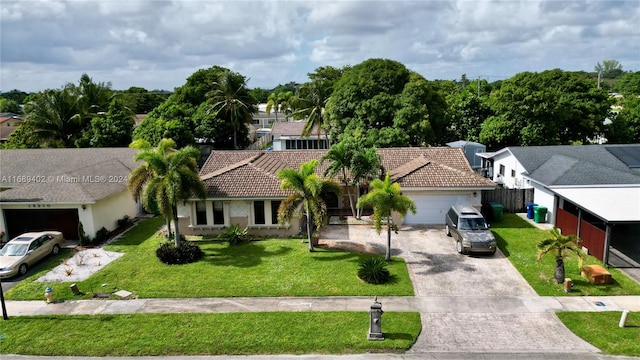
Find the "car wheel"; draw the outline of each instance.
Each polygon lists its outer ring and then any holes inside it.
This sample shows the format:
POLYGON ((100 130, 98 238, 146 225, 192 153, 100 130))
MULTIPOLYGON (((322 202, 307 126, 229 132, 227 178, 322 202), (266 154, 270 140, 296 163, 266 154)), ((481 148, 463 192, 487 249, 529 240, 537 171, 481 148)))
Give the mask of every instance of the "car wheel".
POLYGON ((450 237, 451 235, 450 230, 448 224, 446 224, 445 227, 445 231, 446 235, 450 237))
POLYGON ((25 275, 27 271, 28 267, 27 264, 22 264, 19 266, 18 273, 20 275, 25 275))
POLYGON ((457 240, 456 243, 456 249, 458 253, 463 254, 464 254, 464 252, 461 240, 457 240))
POLYGON ((52 255, 56 255, 60 253, 60 249, 59 244, 58 246, 57 244, 53 246, 52 251, 51 250, 52 255))

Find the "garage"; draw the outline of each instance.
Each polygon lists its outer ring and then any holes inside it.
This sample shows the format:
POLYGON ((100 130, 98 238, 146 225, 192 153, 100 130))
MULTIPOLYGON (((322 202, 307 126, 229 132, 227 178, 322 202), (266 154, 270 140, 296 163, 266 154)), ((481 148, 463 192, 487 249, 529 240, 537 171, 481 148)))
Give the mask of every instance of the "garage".
POLYGON ((416 206, 417 210, 416 214, 408 213, 404 220, 404 224, 418 224, 437 225, 444 224, 445 214, 453 204, 471 205, 472 194, 466 193, 430 194, 405 191, 404 190, 403 194, 412 198, 416 206))
POLYGON ((53 230, 61 231, 66 239, 78 239, 78 230, 79 218, 77 209, 4 209, 4 217, 6 221, 8 238, 12 238, 26 232, 34 231, 53 230))

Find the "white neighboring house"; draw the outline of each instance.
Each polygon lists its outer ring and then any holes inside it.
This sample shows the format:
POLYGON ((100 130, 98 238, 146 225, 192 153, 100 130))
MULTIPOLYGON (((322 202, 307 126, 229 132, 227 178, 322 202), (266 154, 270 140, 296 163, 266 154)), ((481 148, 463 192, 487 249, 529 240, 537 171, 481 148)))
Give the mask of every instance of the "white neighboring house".
POLYGON ((137 166, 133 159, 138 150, 126 148, 69 148, 65 149, 30 149, 0 150, 0 222, 0 230, 6 232, 8 239, 28 231, 53 230, 63 231, 65 239, 78 239, 78 227, 81 222, 85 233, 93 238, 102 227, 109 231, 116 229, 118 220, 127 216, 131 218, 136 216, 140 208, 127 188, 126 184, 129 172, 137 166))
POLYGON ((548 208, 546 221, 563 230, 563 234, 576 234, 583 240, 583 245, 591 253, 608 264, 611 250, 622 252, 629 267, 640 267, 640 241, 637 235, 640 231, 640 144, 618 145, 605 145, 507 147, 496 152, 481 154, 490 179, 508 188, 534 188, 534 204, 548 208))
POLYGON ((318 134, 318 128, 315 126, 309 136, 300 136, 307 121, 295 121, 293 122, 278 122, 274 123, 271 130, 271 134, 273 138, 273 150, 296 150, 319 149, 328 149, 329 145, 328 138, 323 129, 318 134))

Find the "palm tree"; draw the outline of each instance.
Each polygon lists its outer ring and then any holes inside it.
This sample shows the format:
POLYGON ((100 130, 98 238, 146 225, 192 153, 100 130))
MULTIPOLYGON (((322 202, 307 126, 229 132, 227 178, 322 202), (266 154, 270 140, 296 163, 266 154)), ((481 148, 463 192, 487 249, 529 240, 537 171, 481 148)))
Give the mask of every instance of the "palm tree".
POLYGON ((270 114, 273 109, 276 117, 275 121, 278 122, 278 113, 280 110, 280 97, 275 93, 271 93, 268 98, 266 106, 266 111, 267 115, 271 115, 270 114))
POLYGON ((357 204, 357 207, 372 206, 374 211, 374 225, 378 234, 380 234, 382 225, 382 220, 385 219, 387 224, 387 247, 385 261, 391 261, 391 232, 392 228, 397 229, 397 226, 393 224, 392 213, 394 211, 398 213, 403 217, 410 211, 414 214, 416 213, 416 206, 412 199, 402 194, 401 189, 399 184, 391 182, 389 173, 387 173, 384 181, 375 178, 371 183, 370 188, 370 192, 360 198, 357 204))
POLYGON ((541 261, 542 257, 547 254, 552 254, 556 256, 555 279, 557 284, 563 284, 565 277, 564 257, 567 253, 572 252, 578 255, 582 259, 584 259, 585 255, 578 245, 581 239, 573 235, 566 236, 562 235, 558 229, 554 227, 550 232, 551 233, 551 237, 541 241, 537 246, 538 249, 537 260, 541 261))
POLYGON ((303 119, 307 119, 301 135, 304 136, 310 136, 313 129, 317 127, 319 139, 321 129, 325 127, 324 111, 328 100, 332 91, 332 87, 330 82, 326 80, 316 80, 302 85, 299 89, 297 95, 293 101, 295 111, 293 114, 294 118, 303 119))
POLYGON ((234 129, 234 149, 238 149, 237 142, 237 132, 240 127, 253 122, 253 114, 257 111, 256 102, 246 86, 246 78, 239 74, 229 71, 224 71, 219 78, 218 82, 214 83, 214 89, 208 92, 207 96, 212 105, 210 110, 215 113, 216 117, 231 122, 234 129))
POLYGON ((198 150, 191 146, 176 150, 174 141, 170 139, 162 139, 156 148, 152 148, 145 140, 139 140, 131 144, 130 147, 142 150, 134 157, 135 161, 145 161, 142 165, 132 171, 127 184, 135 200, 141 200, 146 209, 157 209, 166 219, 169 239, 171 236, 171 220, 174 220, 174 242, 177 247, 180 243, 180 236, 177 209, 178 202, 186 200, 194 194, 200 198, 206 198, 206 190, 199 177, 198 173, 197 160, 200 154, 198 150))
POLYGON ((78 98, 72 94, 71 89, 67 87, 62 89, 49 89, 31 96, 27 100, 25 107, 25 113, 26 115, 25 124, 30 130, 30 138, 34 141, 40 143, 42 147, 73 147, 75 141, 80 135, 82 131, 82 120, 79 110, 78 98))
POLYGON ((330 175, 333 179, 336 175, 340 174, 339 178, 342 184, 346 187, 352 216, 356 217, 353 198, 352 200, 351 190, 352 180, 347 172, 351 167, 354 155, 354 150, 349 141, 345 140, 332 146, 322 159, 323 162, 329 159, 330 165, 324 172, 325 176, 330 175))
POLYGON ((311 161, 301 164, 299 170, 291 169, 283 169, 278 172, 277 177, 282 180, 280 186, 282 190, 291 192, 291 194, 282 202, 278 211, 278 220, 281 225, 290 220, 297 211, 302 206, 307 219, 307 236, 309 243, 309 251, 313 253, 312 231, 311 222, 314 222, 316 229, 318 229, 322 226, 326 212, 326 204, 323 198, 323 194, 330 192, 337 194, 341 193, 339 184, 329 180, 325 180, 315 174, 315 170, 318 165, 318 160, 311 160, 311 161))
MULTIPOLYGON (((354 154, 350 170, 351 170, 353 183, 356 184, 356 194, 359 201, 360 188, 361 184, 367 186, 373 180, 380 177, 382 168, 380 155, 377 152, 376 147, 363 149, 365 148, 357 147, 354 154)), ((360 220, 361 214, 361 208, 357 206, 356 213, 356 218, 360 220)))

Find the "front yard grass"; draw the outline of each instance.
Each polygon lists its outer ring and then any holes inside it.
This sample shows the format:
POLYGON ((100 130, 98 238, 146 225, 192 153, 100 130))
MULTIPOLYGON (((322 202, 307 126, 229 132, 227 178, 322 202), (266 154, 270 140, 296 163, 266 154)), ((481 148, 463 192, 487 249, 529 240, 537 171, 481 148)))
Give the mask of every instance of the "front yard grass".
MULTIPOLYGON (((562 284, 556 284, 554 279, 555 261, 554 256, 546 255, 541 262, 536 261, 537 245, 540 241, 549 237, 550 233, 535 227, 515 214, 505 214, 502 221, 491 224, 491 229, 495 235, 500 249, 537 293, 542 296, 605 296, 628 295, 640 295, 640 284, 627 276, 616 268, 609 268, 613 281, 610 285, 598 285, 590 284, 580 273, 578 257, 572 254, 564 258, 566 278, 571 278, 574 283, 574 287, 570 293, 565 293, 562 284)), ((601 261, 592 256, 588 256, 583 265, 597 264, 602 265, 601 261)))
POLYGON ((640 357, 640 313, 635 312, 630 312, 627 318, 626 325, 623 329, 618 326, 621 315, 620 311, 605 311, 601 312, 560 312, 556 314, 559 318, 572 332, 591 344, 600 349, 604 354, 640 357))
POLYGON ((65 356, 137 356, 275 354, 340 354, 374 352, 405 352, 416 341, 421 329, 420 315, 413 312, 385 312, 383 316, 385 341, 367 341, 369 314, 364 312, 290 312, 200 314, 202 313, 170 314, 80 315, 66 316, 61 315, 16 317, 2 323, 4 336, 0 341, 0 353, 30 355, 65 356))
POLYGON ((336 250, 317 248, 316 252, 310 253, 307 245, 296 239, 283 240, 275 239, 256 241, 234 246, 218 241, 204 241, 198 242, 206 256, 200 262, 184 265, 165 265, 156 258, 155 251, 162 240, 155 233, 164 220, 159 217, 141 222, 116 242, 106 247, 106 250, 126 253, 126 255, 114 261, 85 281, 75 282, 84 296, 74 296, 70 288, 71 283, 45 283, 33 281, 58 264, 50 259, 51 264, 7 292, 6 298, 13 300, 42 300, 45 287, 51 286, 56 300, 90 298, 96 293, 125 289, 140 298, 256 297, 299 296, 414 296, 414 291, 404 260, 400 258, 393 258, 388 267, 393 281, 383 285, 373 285, 362 282, 357 276, 358 262, 371 255, 336 250))

